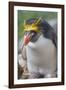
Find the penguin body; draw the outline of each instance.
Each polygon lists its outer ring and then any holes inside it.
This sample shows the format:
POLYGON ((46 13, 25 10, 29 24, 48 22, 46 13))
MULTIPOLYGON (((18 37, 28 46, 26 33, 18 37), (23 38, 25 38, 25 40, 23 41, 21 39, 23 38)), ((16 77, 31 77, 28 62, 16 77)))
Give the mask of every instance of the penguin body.
POLYGON ((41 35, 38 40, 34 43, 30 42, 29 43, 26 48, 27 52, 27 60, 28 64, 27 62, 28 69, 30 73, 38 73, 45 76, 45 77, 48 76, 49 73, 50 77, 56 76, 54 75, 56 68, 56 48, 53 43, 50 39, 47 39, 45 38, 41 35))
POLYGON ((41 19, 36 20, 34 19, 30 19, 26 21, 25 30, 26 30, 25 32, 25 36, 28 37, 23 40, 25 40, 24 44, 25 43, 26 50, 27 62, 27 66, 29 73, 29 78, 40 78, 44 77, 42 78, 47 77, 47 78, 51 77, 49 78, 56 77, 57 75, 57 36, 54 30, 45 20, 41 19))

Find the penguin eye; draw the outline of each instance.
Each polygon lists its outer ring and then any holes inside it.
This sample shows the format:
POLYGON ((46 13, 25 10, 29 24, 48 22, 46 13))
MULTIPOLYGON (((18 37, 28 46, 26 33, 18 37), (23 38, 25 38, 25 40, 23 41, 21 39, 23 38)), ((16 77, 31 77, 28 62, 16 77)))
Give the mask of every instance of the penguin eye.
POLYGON ((37 33, 36 32, 31 30, 32 31, 26 31, 24 35, 31 35, 31 37, 37 36, 36 35, 37 33))
POLYGON ((31 34, 32 33, 36 34, 36 32, 31 30, 31 34))
POLYGON ((37 33, 35 31, 31 31, 31 35, 32 37, 36 36, 37 33))
POLYGON ((31 33, 36 34, 36 32, 35 31, 31 31, 31 33))

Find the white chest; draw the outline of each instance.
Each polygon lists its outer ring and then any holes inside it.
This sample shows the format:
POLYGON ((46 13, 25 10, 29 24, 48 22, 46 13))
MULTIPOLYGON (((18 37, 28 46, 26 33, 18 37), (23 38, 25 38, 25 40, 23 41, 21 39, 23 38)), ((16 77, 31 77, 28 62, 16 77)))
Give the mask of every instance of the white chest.
POLYGON ((28 67, 29 71, 38 72, 44 73, 45 71, 45 73, 54 71, 56 68, 56 49, 52 41, 43 37, 44 36, 40 36, 38 40, 36 40, 38 41, 34 43, 30 42, 26 48, 27 48, 27 55, 28 67))

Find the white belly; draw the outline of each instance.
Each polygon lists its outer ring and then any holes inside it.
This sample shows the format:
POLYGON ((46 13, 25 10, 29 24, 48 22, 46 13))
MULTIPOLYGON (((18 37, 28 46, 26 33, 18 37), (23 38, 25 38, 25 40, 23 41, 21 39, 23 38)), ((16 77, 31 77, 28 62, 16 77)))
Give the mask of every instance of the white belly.
POLYGON ((42 36, 40 36, 38 40, 36 40, 38 41, 34 43, 30 42, 26 48, 27 48, 27 58, 28 68, 29 72, 39 72, 43 74, 51 73, 55 72, 56 68, 56 48, 51 40, 47 39, 42 36))

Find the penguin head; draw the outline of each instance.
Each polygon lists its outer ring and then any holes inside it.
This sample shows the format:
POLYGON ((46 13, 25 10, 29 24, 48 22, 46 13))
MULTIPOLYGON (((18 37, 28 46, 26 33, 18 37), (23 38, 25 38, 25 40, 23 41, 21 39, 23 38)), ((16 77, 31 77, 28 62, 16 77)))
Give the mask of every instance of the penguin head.
POLYGON ((32 18, 24 21, 24 32, 25 30, 24 39, 24 44, 27 45, 30 41, 33 42, 37 41, 40 35, 42 34, 45 38, 49 38, 49 39, 53 40, 53 34, 54 36, 53 32, 54 34, 53 30, 54 31, 52 27, 47 23, 49 22, 47 22, 43 19, 40 17, 38 18, 32 18))
POLYGON ((38 38, 38 34, 40 31, 39 25, 41 22, 41 18, 36 19, 34 18, 26 20, 24 22, 24 32, 25 30, 24 39, 24 44, 27 45, 31 40, 31 42, 35 42, 38 38))

